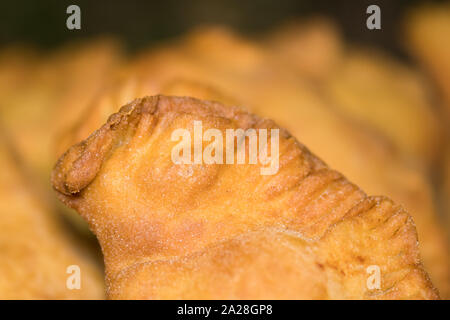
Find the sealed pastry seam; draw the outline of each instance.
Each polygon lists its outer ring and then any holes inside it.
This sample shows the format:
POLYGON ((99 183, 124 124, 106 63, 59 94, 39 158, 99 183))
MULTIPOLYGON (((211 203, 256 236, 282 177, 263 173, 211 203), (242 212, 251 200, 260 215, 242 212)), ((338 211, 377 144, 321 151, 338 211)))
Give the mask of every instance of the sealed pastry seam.
MULTIPOLYGON (((65 195, 76 195, 94 179, 102 164, 107 158, 119 138, 118 132, 137 127, 141 116, 146 113, 158 118, 169 112, 185 113, 195 115, 213 115, 239 121, 241 125, 245 123, 249 127, 261 121, 269 122, 268 126, 274 126, 272 121, 265 119, 261 120, 256 117, 246 113, 238 107, 229 107, 226 113, 219 102, 203 101, 201 105, 196 98, 178 97, 174 98, 175 105, 167 101, 167 97, 158 95, 134 100, 121 108, 118 112, 110 116, 106 123, 85 140, 73 146, 63 154, 56 164, 51 177, 51 181, 55 189, 65 195), (189 102, 189 107, 185 108, 185 101, 189 102)), ((281 134, 287 137, 291 136, 286 130, 280 128, 281 134)))
MULTIPOLYGON (((159 95, 135 100, 110 117, 106 124, 84 141, 70 148, 58 161, 52 175, 52 182, 60 197, 68 205, 78 209, 78 201, 90 203, 81 210, 97 232, 105 254, 107 273, 107 284, 110 297, 123 297, 124 292, 119 293, 123 280, 130 285, 138 280, 155 261, 171 264, 178 260, 187 261, 194 255, 209 252, 219 243, 234 239, 240 235, 260 229, 294 232, 309 250, 317 251, 321 262, 329 270, 340 270, 344 275, 359 272, 352 264, 345 264, 348 259, 358 261, 383 261, 383 254, 392 255, 400 269, 396 271, 391 262, 386 262, 387 274, 394 281, 388 285, 396 290, 382 289, 383 296, 407 294, 406 288, 423 285, 423 290, 411 289, 415 295, 429 298, 438 296, 421 264, 418 249, 417 236, 414 224, 408 213, 385 197, 369 197, 355 185, 349 182, 339 173, 330 169, 281 128, 280 137, 287 148, 281 156, 279 173, 267 180, 262 180, 263 188, 259 185, 253 187, 261 191, 259 197, 267 203, 267 209, 255 208, 256 215, 262 209, 257 225, 249 220, 247 229, 222 235, 219 227, 217 236, 200 235, 199 240, 185 240, 189 249, 183 253, 169 253, 155 256, 139 253, 151 250, 151 244, 135 237, 141 233, 146 234, 156 226, 148 225, 156 222, 154 217, 138 217, 137 221, 130 220, 134 213, 110 223, 101 216, 92 222, 92 214, 86 212, 97 206, 89 194, 85 200, 84 190, 95 180, 98 173, 116 149, 128 144, 133 136, 145 133, 150 136, 158 125, 164 125, 162 120, 166 117, 170 120, 179 117, 208 117, 227 119, 240 128, 278 128, 271 120, 261 119, 236 107, 225 107, 219 103, 184 97, 168 97, 159 95), (135 223, 135 234, 116 236, 131 227, 123 223, 135 223), (121 239, 125 236, 134 239, 130 246, 121 239), (101 220, 115 228, 109 231, 104 224, 99 226, 101 220), (127 254, 121 258, 121 251, 127 254), (128 272, 137 272, 133 276, 128 272), (142 224, 136 225, 142 219, 142 224)), ((170 208, 170 200, 157 202, 162 213, 170 208)), ((176 241, 178 234, 166 235, 176 241)), ((232 216, 232 220, 246 219, 238 216, 232 216)), ((184 209, 190 211, 191 204, 184 209)), ((203 193, 203 189, 193 189, 203 193)), ((172 225, 167 217, 167 224, 172 225)))

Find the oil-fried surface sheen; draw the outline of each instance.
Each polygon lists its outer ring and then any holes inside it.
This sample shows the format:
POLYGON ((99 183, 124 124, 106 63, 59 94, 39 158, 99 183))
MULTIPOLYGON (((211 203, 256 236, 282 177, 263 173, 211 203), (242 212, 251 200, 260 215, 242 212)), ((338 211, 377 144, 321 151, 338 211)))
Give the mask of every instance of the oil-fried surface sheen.
POLYGON ((208 298, 371 299, 434 299, 438 296, 421 264, 415 227, 411 218, 403 209, 385 197, 369 197, 339 173, 330 169, 284 130, 280 128, 279 155, 280 166, 277 175, 260 175, 260 165, 223 165, 217 164, 175 165, 171 159, 171 151, 176 142, 171 141, 171 133, 180 127, 192 131, 193 120, 202 120, 203 130, 214 128, 221 130, 241 128, 279 128, 273 121, 254 116, 236 107, 227 107, 219 103, 184 97, 153 96, 135 100, 110 117, 107 122, 87 139, 71 148, 60 158, 53 172, 52 181, 62 201, 79 212, 88 222, 99 239, 105 258, 108 297, 114 299, 208 298), (381 272, 381 288, 372 290, 367 287, 367 267, 377 265, 381 272))

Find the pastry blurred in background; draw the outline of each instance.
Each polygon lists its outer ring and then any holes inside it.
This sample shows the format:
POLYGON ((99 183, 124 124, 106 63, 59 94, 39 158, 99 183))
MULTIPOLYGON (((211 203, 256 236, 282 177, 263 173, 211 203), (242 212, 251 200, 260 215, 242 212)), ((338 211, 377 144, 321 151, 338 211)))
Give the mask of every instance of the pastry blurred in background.
MULTIPOLYGON (((419 254, 417 236, 413 221, 404 209, 385 197, 368 197, 361 189, 327 166, 287 132, 268 119, 263 119, 240 108, 188 97, 157 95, 134 100, 109 117, 108 121, 85 140, 71 147, 58 161, 52 174, 52 181, 59 198, 67 205, 75 209, 85 218, 100 241, 105 260, 106 283, 109 299, 250 299, 436 299, 438 295, 423 267, 419 254), (173 163, 171 153, 176 142, 167 138, 180 127, 192 136, 196 130, 192 121, 201 121, 203 130, 214 129, 224 137, 226 129, 270 130, 271 151, 275 141, 280 151, 278 172, 272 175, 261 175, 260 170, 265 164, 223 165, 219 163, 173 163), (383 274, 382 284, 374 292, 364 285, 368 265, 378 266, 383 274), (279 141, 272 139, 277 128, 279 132, 279 141)), ((215 154, 228 155, 229 147, 221 143, 215 154)))
POLYGON ((2 134, 0 138, 0 162, 2 169, 0 175, 0 246, 1 250, 0 269, 2 276, 0 282, 0 299, 104 299, 103 271, 93 255, 86 250, 86 244, 74 240, 65 224, 61 222, 46 201, 42 199, 37 185, 31 182, 32 178, 23 173, 18 159, 14 157, 16 153, 2 134), (69 290, 66 285, 68 276, 67 268, 74 265, 80 267, 82 287, 78 290, 69 290))
MULTIPOLYGON (((71 208, 61 203, 51 186, 50 175, 57 160, 71 147, 92 136, 123 106, 138 98, 160 95, 187 97, 218 102, 226 106, 238 106, 258 117, 272 119, 329 166, 357 185, 369 195, 386 196, 405 209, 413 217, 413 224, 408 225, 408 235, 417 231, 420 260, 442 299, 450 299, 450 37, 450 4, 403 6, 396 25, 401 32, 388 32, 392 47, 386 47, 384 42, 370 43, 372 34, 364 30, 369 40, 363 43, 349 36, 348 27, 339 15, 305 13, 298 17, 286 16, 267 27, 249 33, 241 20, 222 24, 220 19, 199 19, 193 5, 173 27, 184 26, 178 33, 162 24, 160 31, 131 30, 133 37, 128 38, 119 32, 101 30, 86 37, 74 37, 44 49, 28 41, 5 43, 0 48, 0 160, 3 165, 0 195, 0 267, 4 276, 0 283, 0 299, 101 299, 106 297, 102 275, 104 269, 98 244, 87 223, 71 208), (66 267, 77 264, 82 268, 83 289, 79 291, 66 289, 66 267)), ((255 254, 259 250, 269 255, 288 254, 289 237, 273 233, 268 238, 257 234, 249 240, 255 254), (283 248, 278 252, 266 243, 270 240, 278 241, 283 248)), ((315 284, 295 297, 308 299, 345 296, 318 291, 315 284)), ((402 288, 403 297, 437 298, 431 291, 421 296, 413 287, 402 288)), ((132 261, 118 256, 111 264, 120 269, 132 261)), ((374 298, 355 291, 352 283, 347 298, 374 298)), ((334 241, 348 246, 351 238, 340 233, 334 241)), ((111 298, 133 298, 114 288, 111 298)), ((301 253, 307 244, 301 244, 299 254, 306 263, 313 261, 301 253)), ((320 272, 310 267, 319 284, 320 272)), ((292 274, 304 280, 306 274, 292 274)), ((116 4, 110 12, 123 8, 116 4)), ((400 298, 393 294, 382 298, 400 298)))

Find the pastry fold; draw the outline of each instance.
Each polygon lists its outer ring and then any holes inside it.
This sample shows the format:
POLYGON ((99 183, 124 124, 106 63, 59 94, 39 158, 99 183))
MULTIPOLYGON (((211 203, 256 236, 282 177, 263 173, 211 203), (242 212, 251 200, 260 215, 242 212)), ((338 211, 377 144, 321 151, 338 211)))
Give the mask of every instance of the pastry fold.
POLYGON ((230 105, 243 105, 255 114, 272 119, 285 128, 297 139, 306 145, 318 156, 368 193, 387 196, 403 206, 413 217, 417 227, 421 254, 427 271, 443 296, 447 297, 450 293, 450 253, 447 238, 438 220, 431 181, 424 172, 404 162, 392 144, 361 124, 351 120, 331 107, 334 102, 321 94, 320 90, 305 79, 285 61, 275 58, 262 46, 223 28, 208 28, 194 31, 177 41, 143 52, 126 67, 123 80, 99 97, 88 109, 75 128, 63 136, 60 145, 60 154, 76 143, 85 139, 105 122, 110 114, 118 111, 121 106, 137 97, 160 94, 195 97, 201 99, 218 101, 230 105))
POLYGON ((438 295, 421 264, 415 227, 412 218, 400 207, 385 197, 370 197, 340 174, 330 169, 286 131, 270 120, 253 115, 240 108, 186 97, 172 97, 159 95, 135 100, 110 117, 106 123, 86 139, 70 148, 58 161, 52 174, 52 183, 62 201, 79 212, 88 222, 100 241, 105 260, 107 292, 110 299, 216 298, 249 299, 257 298, 353 299, 437 299, 438 295), (192 133, 194 121, 202 121, 203 129, 216 129, 224 133, 228 129, 256 129, 279 130, 279 169, 275 175, 260 175, 261 164, 177 164, 172 161, 171 151, 176 143, 171 138, 173 131, 182 128, 192 133), (367 285, 369 267, 379 268, 381 279, 379 289, 367 285))

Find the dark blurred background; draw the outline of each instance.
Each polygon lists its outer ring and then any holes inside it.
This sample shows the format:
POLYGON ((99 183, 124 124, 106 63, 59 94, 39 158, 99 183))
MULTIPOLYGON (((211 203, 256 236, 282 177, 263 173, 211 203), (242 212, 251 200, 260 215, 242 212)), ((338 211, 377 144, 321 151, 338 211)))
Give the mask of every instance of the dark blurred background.
POLYGON ((124 40, 129 49, 133 50, 162 39, 178 35, 199 24, 227 24, 242 32, 252 34, 262 32, 291 18, 320 14, 332 17, 341 27, 347 40, 368 43, 383 47, 397 54, 401 54, 399 41, 401 17, 405 9, 423 1, 413 0, 382 0, 348 0, 344 1, 304 0, 254 0, 250 1, 240 0, 196 0, 184 1, 180 0, 148 1, 131 0, 127 1, 73 0, 42 0, 36 1, 26 0, 2 1, 0 7, 0 45, 19 42, 31 43, 44 48, 54 47, 72 39, 100 34, 108 34, 117 36, 124 40), (66 29, 66 8, 71 4, 77 4, 81 9, 82 30, 71 30, 66 29), (377 4, 381 9, 382 30, 371 30, 366 29, 366 8, 371 4, 377 4))

